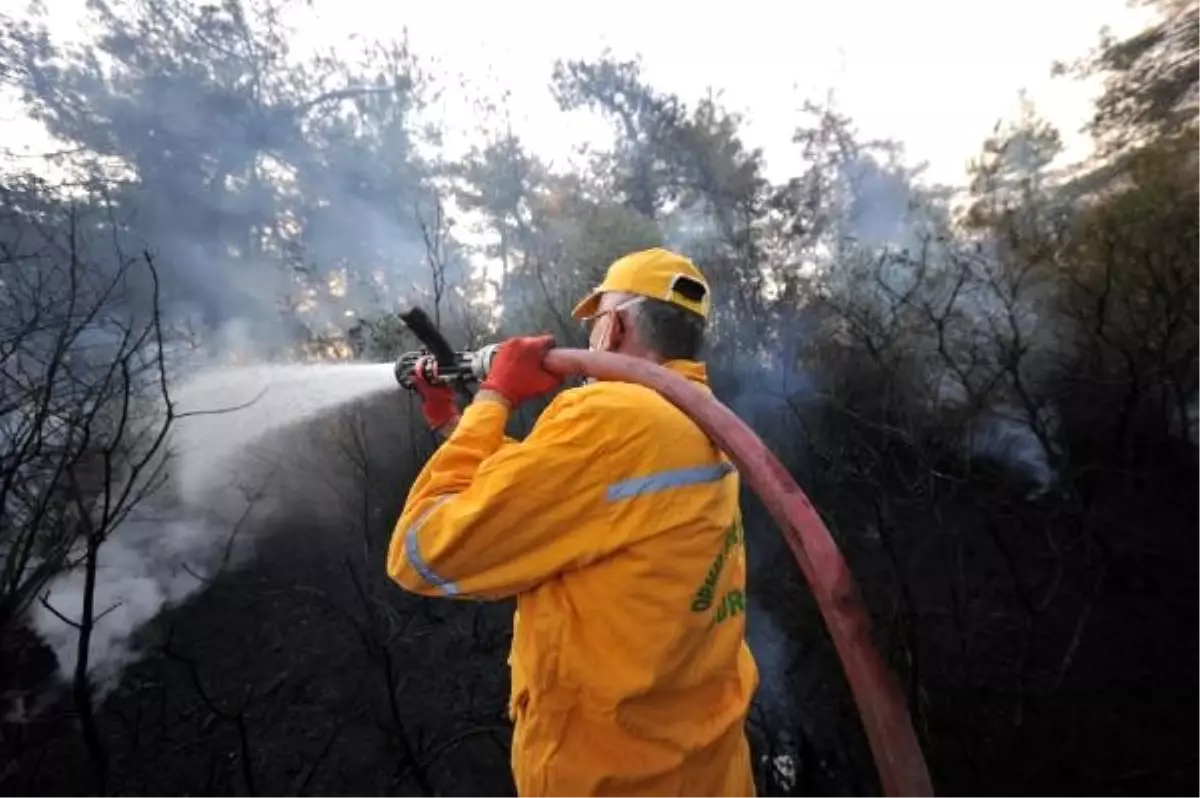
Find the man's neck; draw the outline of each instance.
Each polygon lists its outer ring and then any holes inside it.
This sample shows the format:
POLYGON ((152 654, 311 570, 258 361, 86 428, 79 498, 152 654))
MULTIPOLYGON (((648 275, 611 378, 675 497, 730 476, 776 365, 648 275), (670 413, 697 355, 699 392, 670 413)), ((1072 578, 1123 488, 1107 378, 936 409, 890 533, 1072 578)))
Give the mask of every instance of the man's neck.
POLYGON ((666 361, 660 354, 649 349, 634 344, 630 344, 615 351, 615 353, 650 361, 658 365, 663 365, 666 361))

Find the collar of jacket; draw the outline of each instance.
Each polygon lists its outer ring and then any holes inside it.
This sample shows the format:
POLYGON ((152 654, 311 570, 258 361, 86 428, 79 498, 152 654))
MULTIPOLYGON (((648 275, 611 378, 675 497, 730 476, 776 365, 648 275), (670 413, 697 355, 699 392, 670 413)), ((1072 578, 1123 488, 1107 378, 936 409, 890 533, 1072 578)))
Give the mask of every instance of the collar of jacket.
POLYGON ((678 359, 665 361, 662 366, 686 378, 691 382, 698 383, 707 387, 708 379, 706 365, 700 361, 678 359))

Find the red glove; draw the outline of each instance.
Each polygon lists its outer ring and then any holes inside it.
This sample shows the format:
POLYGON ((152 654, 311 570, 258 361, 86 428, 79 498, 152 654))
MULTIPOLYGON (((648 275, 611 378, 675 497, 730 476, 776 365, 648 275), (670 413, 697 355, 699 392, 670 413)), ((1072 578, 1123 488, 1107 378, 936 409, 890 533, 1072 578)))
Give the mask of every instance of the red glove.
POLYGON ((553 337, 549 335, 514 338, 503 343, 496 354, 486 378, 481 385, 481 389, 493 391, 501 395, 515 408, 530 399, 551 391, 563 383, 563 377, 547 371, 543 365, 544 356, 555 344, 553 337))
POLYGON ((421 411, 428 425, 435 431, 456 419, 460 415, 454 400, 454 392, 449 386, 431 384, 423 377, 423 369, 426 359, 433 360, 432 356, 427 356, 418 360, 414 369, 412 380, 422 400, 421 411))

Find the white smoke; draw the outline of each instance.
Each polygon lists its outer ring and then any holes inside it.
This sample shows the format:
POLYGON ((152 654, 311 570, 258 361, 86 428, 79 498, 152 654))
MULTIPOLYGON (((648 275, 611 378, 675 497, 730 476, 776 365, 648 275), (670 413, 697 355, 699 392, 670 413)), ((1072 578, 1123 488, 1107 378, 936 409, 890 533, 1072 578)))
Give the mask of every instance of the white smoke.
MULTIPOLYGON (((131 518, 115 529, 98 551, 92 631, 89 648, 89 675, 102 696, 114 687, 122 670, 136 657, 134 637, 138 629, 164 609, 180 601, 204 585, 201 577, 206 569, 201 564, 220 544, 220 533, 200 520, 166 520, 157 517, 131 518)), ((35 631, 55 652, 64 679, 74 673, 78 660, 78 627, 85 595, 85 574, 80 568, 53 580, 45 597, 32 608, 30 620, 35 631)))
MULTIPOLYGON (((768 723, 776 729, 788 729, 792 727, 794 708, 792 702, 793 686, 789 684, 786 678, 793 655, 791 642, 781 629, 769 611, 752 595, 749 600, 747 640, 759 671, 760 681, 757 698, 763 706, 768 723)), ((770 534, 778 534, 777 530, 771 529, 770 534)))
MULTIPOLYGON (((173 391, 179 418, 171 429, 166 464, 167 482, 111 531, 98 552, 87 671, 101 697, 116 686, 125 667, 138 659, 137 632, 158 614, 199 592, 223 571, 242 563, 249 548, 243 538, 262 528, 279 504, 267 488, 283 473, 302 467, 285 453, 288 435, 304 429, 304 423, 340 406, 395 386, 390 364, 348 365, 321 364, 210 369, 193 376, 173 391)), ((79 625, 85 593, 85 574, 82 566, 58 576, 29 611, 30 626, 55 652, 63 680, 70 680, 78 662, 79 625)), ((73 558, 82 563, 82 550, 73 558)))
MULTIPOLYGON (((990 460, 1003 466, 1011 475, 1034 486, 1026 495, 1026 499, 1034 499, 1043 495, 1057 483, 1058 474, 1052 463, 1052 455, 1025 414, 1007 405, 999 405, 981 416, 963 435, 962 448, 969 456, 990 460)), ((1043 429, 1049 427, 1044 414, 1036 423, 1043 429)))

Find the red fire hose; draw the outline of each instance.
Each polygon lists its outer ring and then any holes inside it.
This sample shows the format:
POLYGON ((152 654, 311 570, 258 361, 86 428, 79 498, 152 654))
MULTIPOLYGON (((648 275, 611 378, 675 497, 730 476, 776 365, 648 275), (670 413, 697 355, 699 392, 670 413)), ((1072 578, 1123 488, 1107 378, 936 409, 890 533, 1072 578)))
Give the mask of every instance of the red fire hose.
POLYGON ((847 564, 812 504, 773 454, 747 425, 714 397, 668 369, 643 360, 617 354, 571 349, 552 349, 545 358, 546 368, 565 376, 581 376, 638 383, 656 391, 690 417, 726 453, 778 523, 814 595, 844 667, 877 767, 885 794, 892 796, 933 796, 932 783, 899 685, 871 640, 869 619, 847 564))

